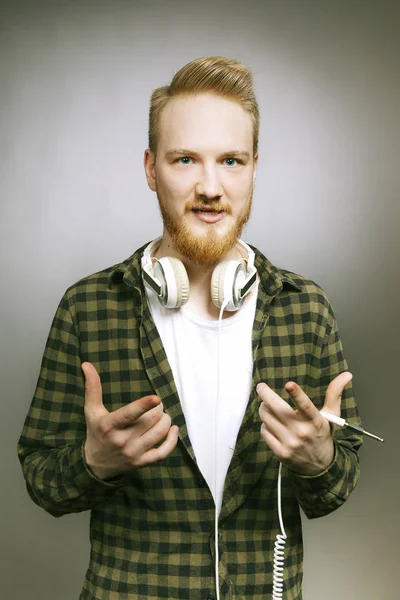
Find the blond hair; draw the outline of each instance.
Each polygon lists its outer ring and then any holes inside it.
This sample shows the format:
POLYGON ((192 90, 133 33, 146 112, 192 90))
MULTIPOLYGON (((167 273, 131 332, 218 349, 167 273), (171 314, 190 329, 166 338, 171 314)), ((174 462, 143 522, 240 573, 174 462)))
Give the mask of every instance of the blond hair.
POLYGON ((160 87, 154 90, 151 97, 149 117, 149 130, 148 135, 149 149, 156 154, 159 131, 160 116, 162 111, 171 98, 182 95, 191 95, 199 93, 212 93, 237 102, 251 117, 253 128, 253 151, 255 155, 258 148, 259 122, 259 111, 253 87, 253 78, 251 70, 243 64, 235 60, 219 56, 198 58, 187 64, 176 73, 169 86, 160 87))

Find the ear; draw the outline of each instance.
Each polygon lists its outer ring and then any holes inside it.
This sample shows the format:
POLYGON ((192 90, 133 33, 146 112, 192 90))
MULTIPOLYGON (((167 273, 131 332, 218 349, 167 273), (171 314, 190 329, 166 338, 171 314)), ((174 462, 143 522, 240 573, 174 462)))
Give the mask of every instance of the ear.
POLYGON ((253 166, 253 186, 255 186, 256 180, 257 171, 258 159, 258 154, 257 152, 254 156, 253 161, 254 165, 253 166))
POLYGON ((150 149, 146 149, 144 155, 144 165, 146 177, 149 187, 152 191, 156 191, 155 165, 155 155, 150 149))

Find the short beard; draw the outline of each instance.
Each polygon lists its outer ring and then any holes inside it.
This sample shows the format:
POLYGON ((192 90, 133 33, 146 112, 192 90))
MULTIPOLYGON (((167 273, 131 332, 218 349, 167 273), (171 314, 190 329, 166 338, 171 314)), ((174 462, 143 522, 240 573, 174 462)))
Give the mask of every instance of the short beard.
MULTIPOLYGON (((176 251, 182 256, 191 262, 199 266, 206 268, 213 268, 235 245, 242 232, 244 226, 249 219, 251 213, 252 201, 252 193, 248 202, 228 232, 224 236, 219 236, 217 232, 218 223, 207 225, 208 230, 205 236, 197 236, 193 234, 187 224, 181 222, 181 220, 170 215, 164 207, 160 198, 157 193, 159 204, 164 226, 170 236, 176 251)), ((185 214, 195 208, 197 203, 188 203, 185 207, 185 214)), ((231 213, 230 207, 223 207, 228 215, 231 213)), ((216 206, 216 210, 221 209, 216 206)))

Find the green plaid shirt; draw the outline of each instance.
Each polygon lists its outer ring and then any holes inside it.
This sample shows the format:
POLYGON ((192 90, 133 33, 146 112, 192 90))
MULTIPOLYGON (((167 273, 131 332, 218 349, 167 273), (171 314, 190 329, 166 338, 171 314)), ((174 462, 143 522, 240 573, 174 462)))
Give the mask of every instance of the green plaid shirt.
MULTIPOLYGON (((37 387, 19 443, 19 454, 31 499, 54 516, 91 509, 91 556, 80 600, 175 599, 205 600, 215 598, 214 547, 214 499, 196 463, 170 366, 149 309, 143 288, 140 265, 143 247, 124 262, 82 280, 67 290, 59 305, 47 341, 37 387), (89 360, 101 374, 104 404, 111 412, 145 395, 154 394, 161 396, 165 410, 180 429, 178 445, 169 457, 159 463, 138 469, 112 481, 101 481, 91 474, 82 456, 85 437, 84 400, 84 378, 80 365, 89 360)), ((272 597, 272 573, 274 541, 279 529, 277 514, 277 483, 278 461, 260 437, 259 400, 254 387, 262 380, 289 402, 284 383, 294 379, 320 409, 328 383, 347 367, 332 310, 324 292, 311 281, 275 267, 257 250, 256 265, 260 280, 253 331, 254 370, 250 397, 226 480, 219 523, 220 591, 223 600, 264 600, 272 597)), ((285 600, 302 599, 302 539, 299 504, 310 519, 322 516, 340 507, 355 486, 359 473, 357 453, 362 439, 342 428, 336 432, 334 461, 323 473, 309 478, 284 470, 282 485, 283 518, 287 536, 285 555, 285 600)), ((359 422, 351 384, 342 395, 342 414, 348 421, 359 422)))

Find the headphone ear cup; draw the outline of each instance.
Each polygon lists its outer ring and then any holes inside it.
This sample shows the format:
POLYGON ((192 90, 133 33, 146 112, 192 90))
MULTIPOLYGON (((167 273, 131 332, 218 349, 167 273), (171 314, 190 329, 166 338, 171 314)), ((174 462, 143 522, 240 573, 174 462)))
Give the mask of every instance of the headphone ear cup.
POLYGON ((163 281, 163 293, 159 299, 161 304, 167 308, 178 308, 186 303, 189 297, 190 288, 188 276, 185 268, 182 262, 178 259, 174 257, 163 257, 157 261, 154 267, 154 271, 157 277, 163 281))
POLYGON ((223 302, 224 296, 224 275, 226 270, 227 260, 218 264, 213 271, 211 281, 211 286, 210 291, 213 304, 218 308, 221 308, 223 302))
POLYGON ((243 302, 238 299, 238 292, 241 282, 244 278, 245 270, 241 261, 231 260, 222 262, 216 266, 213 272, 211 280, 211 297, 214 304, 217 308, 221 308, 224 301, 229 301, 224 310, 233 311, 238 310, 243 302))
POLYGON ((170 259, 175 277, 177 288, 177 296, 178 300, 176 306, 177 308, 183 305, 187 302, 189 298, 190 286, 188 276, 185 268, 182 262, 178 258, 171 257, 170 259))

